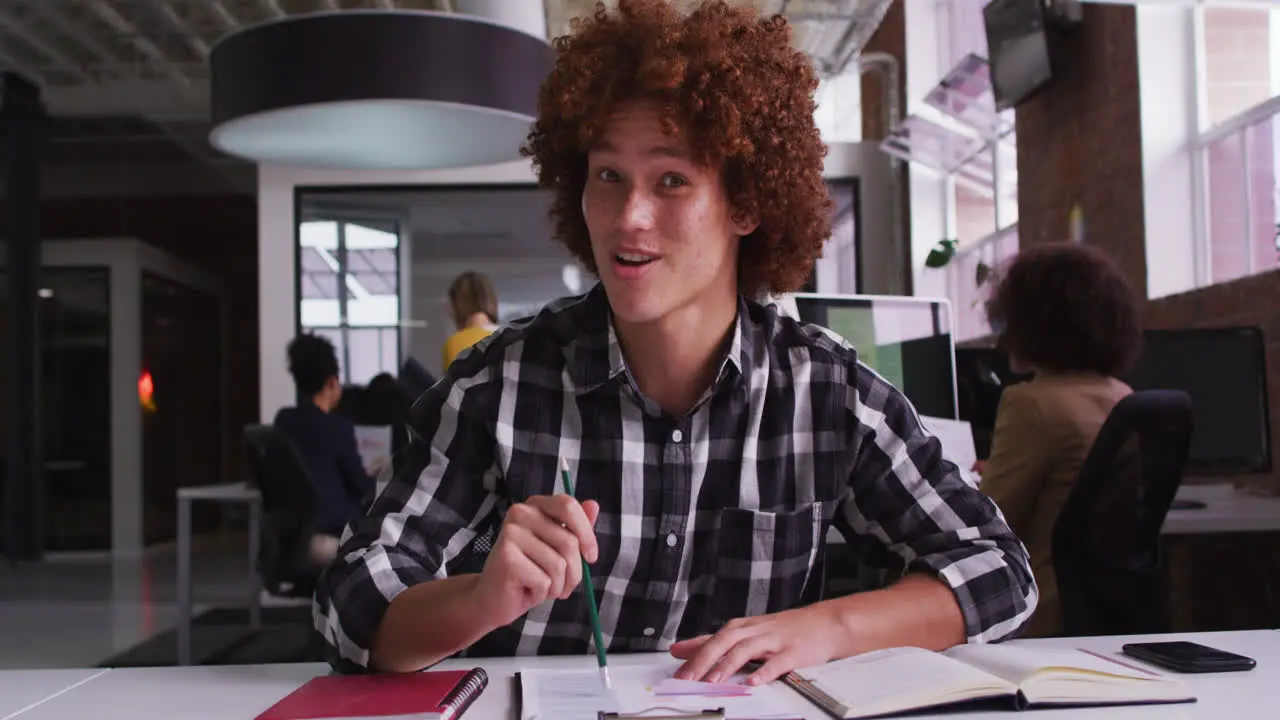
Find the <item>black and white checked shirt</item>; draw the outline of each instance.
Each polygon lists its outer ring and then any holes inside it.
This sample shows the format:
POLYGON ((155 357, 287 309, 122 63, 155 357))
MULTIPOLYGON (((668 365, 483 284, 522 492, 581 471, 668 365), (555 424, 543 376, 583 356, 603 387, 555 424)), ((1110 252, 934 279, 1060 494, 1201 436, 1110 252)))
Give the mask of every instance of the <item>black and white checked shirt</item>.
MULTIPOLYGON (((855 351, 826 330, 779 316, 775 308, 741 300, 735 334, 716 381, 691 413, 674 418, 639 393, 624 364, 601 285, 584 296, 557 301, 534 317, 505 327, 462 356, 412 410, 410 445, 402 468, 365 515, 347 527, 338 558, 320 581, 313 614, 333 665, 342 671, 365 668, 376 629, 393 597, 411 585, 482 568, 484 557, 474 548, 502 524, 505 508, 530 496, 559 493, 558 457, 568 459, 579 498, 599 501, 599 558, 593 569, 604 638, 609 652, 660 651, 680 639, 714 631, 732 618, 781 611, 803 603, 828 526, 835 525, 866 563, 934 574, 955 591, 971 643, 1000 639, 1016 631, 1034 611, 1037 593, 1025 549, 987 498, 962 480, 901 393, 856 359, 855 351)), ((478 642, 474 654, 515 655, 588 653, 592 634, 581 590, 567 600, 550 600, 478 642)))

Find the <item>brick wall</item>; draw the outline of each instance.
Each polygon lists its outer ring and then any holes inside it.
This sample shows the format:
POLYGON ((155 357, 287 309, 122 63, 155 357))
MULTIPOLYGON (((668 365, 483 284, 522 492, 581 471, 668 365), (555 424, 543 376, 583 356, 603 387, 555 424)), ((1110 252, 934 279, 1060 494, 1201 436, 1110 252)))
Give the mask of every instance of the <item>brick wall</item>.
MULTIPOLYGON (((905 7, 903 2, 895 2, 888 10, 882 23, 865 46, 864 52, 886 53, 896 58, 899 64, 899 75, 900 111, 905 118, 906 108, 906 28, 905 7)), ((883 122, 884 82, 883 76, 876 72, 862 74, 860 93, 863 123, 862 128, 863 140, 869 142, 882 140, 887 132, 883 122)), ((910 190, 905 167, 900 167, 897 174, 900 179, 901 195, 899 205, 901 212, 903 239, 911 238, 910 190)), ((903 280, 904 294, 912 294, 913 277, 910 242, 904 242, 902 266, 906 271, 903 280)), ((863 241, 875 241, 865 237, 863 241)))
MULTIPOLYGON (((221 279, 228 315, 227 358, 228 405, 225 431, 233 449, 239 449, 240 428, 258 419, 258 377, 257 202, 252 195, 227 196, 82 198, 47 199, 41 206, 40 233, 44 238, 137 238, 167 252, 221 279)), ((232 452, 227 464, 232 478, 244 478, 242 453, 232 452)), ((0 219, 0 235, 4 233, 4 220, 0 219)), ((3 218, 3 204, 0 200, 0 217, 3 218)))
POLYGON ((1022 247, 1069 238, 1069 215, 1074 204, 1079 203, 1084 212, 1087 242, 1107 248, 1116 258, 1140 292, 1146 293, 1142 165, 1135 12, 1132 7, 1086 4, 1082 23, 1061 37, 1054 50, 1054 79, 1042 92, 1017 110, 1019 233, 1022 247))

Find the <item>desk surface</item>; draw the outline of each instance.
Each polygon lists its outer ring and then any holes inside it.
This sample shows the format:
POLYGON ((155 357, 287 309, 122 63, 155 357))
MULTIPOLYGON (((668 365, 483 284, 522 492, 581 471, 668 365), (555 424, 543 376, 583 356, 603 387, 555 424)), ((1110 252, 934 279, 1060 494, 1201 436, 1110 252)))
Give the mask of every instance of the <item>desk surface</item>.
POLYGON ((261 493, 255 488, 250 488, 247 483, 222 484, 185 487, 177 489, 177 498, 182 499, 207 500, 246 501, 259 498, 261 493))
POLYGON ((1194 534, 1268 532, 1280 531, 1280 497, 1256 495, 1240 491, 1229 485, 1193 485, 1180 487, 1177 499, 1205 502, 1206 507, 1197 509, 1169 510, 1162 530, 1162 534, 1194 534))
POLYGON ((0 720, 4 720, 30 709, 34 705, 108 671, 100 668, 86 669, 16 670, 0 671, 0 720))
MULTIPOLYGON (((114 669, 90 680, 4 720, 49 720, 88 716, 96 720, 250 720, 310 678, 327 672, 327 666, 314 664, 254 666, 215 666, 114 669)), ((1059 710, 1051 711, 1052 720, 1134 719, 1249 718, 1273 716, 1276 699, 1275 687, 1280 681, 1280 631, 1257 631, 1156 636, 1144 636, 1142 640, 1173 638, 1188 639, 1256 658, 1258 669, 1247 673, 1185 676, 1200 701, 1191 705, 1059 710)), ((492 682, 463 720, 506 720, 513 717, 513 673, 520 668, 592 667, 592 657, 486 659, 479 662, 490 674, 492 682)), ((1025 644, 1058 647, 1080 647, 1103 653, 1118 653, 1121 645, 1132 637, 1016 641, 1025 644)), ((797 712, 810 720, 826 719, 816 707, 794 694, 797 712)), ((35 673, 64 671, 0 671, 0 689, 16 683, 15 676, 26 673, 30 682, 35 673)), ((643 664, 661 656, 632 655, 610 658, 613 665, 643 664)), ((1010 720, 1010 712, 965 713, 964 720, 1010 720)), ((471 667, 477 661, 450 661, 441 667, 471 667)))

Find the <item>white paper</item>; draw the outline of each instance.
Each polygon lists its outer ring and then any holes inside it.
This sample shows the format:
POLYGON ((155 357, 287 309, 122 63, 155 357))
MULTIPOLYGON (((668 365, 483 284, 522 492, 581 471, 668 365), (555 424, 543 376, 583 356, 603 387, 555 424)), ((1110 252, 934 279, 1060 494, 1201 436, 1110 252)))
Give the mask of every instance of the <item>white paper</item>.
POLYGON ((962 477, 970 484, 976 486, 980 478, 973 470, 977 460, 976 451, 970 422, 925 416, 921 415, 920 419, 926 431, 938 439, 942 447, 943 458, 955 464, 960 470, 962 477))
POLYGON ((355 430, 355 435, 357 446, 366 474, 372 477, 377 475, 382 468, 390 464, 392 453, 392 428, 388 426, 370 426, 356 425, 355 430))
MULTIPOLYGON (((651 708, 661 708, 665 711, 693 712, 723 708, 728 719, 754 719, 802 720, 803 714, 796 704, 806 702, 796 697, 793 703, 777 684, 752 687, 749 695, 739 696, 710 695, 706 696, 658 695, 653 691, 663 680, 670 678, 679 666, 678 660, 649 666, 610 667, 612 690, 605 690, 596 667, 582 670, 521 670, 522 706, 521 720, 597 720, 599 712, 638 713, 651 708)), ((742 682, 741 675, 729 682, 742 682)))

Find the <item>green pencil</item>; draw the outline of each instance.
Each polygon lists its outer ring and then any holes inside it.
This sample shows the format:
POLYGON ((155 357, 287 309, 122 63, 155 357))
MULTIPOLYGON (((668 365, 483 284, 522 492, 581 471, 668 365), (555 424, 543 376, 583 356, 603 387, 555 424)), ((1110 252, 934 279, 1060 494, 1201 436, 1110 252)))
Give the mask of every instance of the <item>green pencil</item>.
MULTIPOLYGON (((583 581, 594 638, 599 669, 600 674, 605 687, 611 689, 611 681, 607 665, 607 660, 603 637, 590 569, 584 556, 582 562, 583 581)), ((576 497, 567 462, 563 457, 560 457, 560 465, 563 484, 566 494, 576 497)))

